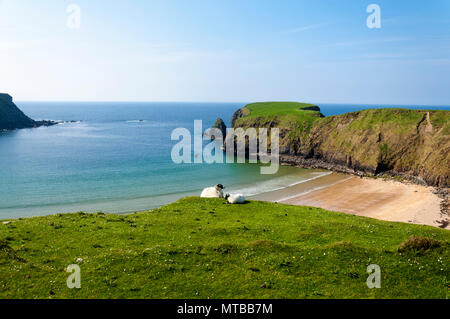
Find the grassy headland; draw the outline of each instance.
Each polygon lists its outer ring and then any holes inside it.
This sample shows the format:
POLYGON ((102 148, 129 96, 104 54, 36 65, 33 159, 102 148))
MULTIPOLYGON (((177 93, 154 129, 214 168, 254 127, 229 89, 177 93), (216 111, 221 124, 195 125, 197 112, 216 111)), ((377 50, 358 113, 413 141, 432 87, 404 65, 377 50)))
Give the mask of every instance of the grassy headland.
POLYGON ((415 110, 394 108, 382 109, 371 109, 334 116, 322 117, 319 107, 309 104, 286 102, 251 103, 235 113, 232 120, 232 127, 264 127, 271 128, 276 127, 280 129, 280 151, 282 155, 298 156, 300 162, 304 159, 318 160, 327 164, 328 170, 334 166, 343 166, 362 173, 375 175, 385 173, 410 177, 434 186, 448 187, 450 172, 450 112, 438 110, 415 110))
POLYGON ((241 116, 234 116, 232 120, 232 127, 240 127, 244 128, 253 127, 277 127, 282 129, 282 133, 286 133, 286 130, 289 130, 289 136, 299 135, 302 137, 306 137, 314 123, 316 121, 323 117, 318 107, 312 104, 292 102, 260 102, 247 105, 239 111, 241 116))
POLYGON ((191 197, 152 211, 123 215, 77 213, 15 220, 7 224, 0 224, 0 298, 447 298, 449 292, 450 232, 432 227, 382 221, 312 208, 254 201, 243 205, 229 205, 220 199, 203 199, 191 197), (78 262, 81 268, 81 289, 67 289, 65 267, 78 262), (381 268, 381 289, 368 289, 366 267, 371 264, 378 264, 381 268), (401 245, 413 235, 431 239, 417 242, 423 250, 414 250, 414 242, 401 245))

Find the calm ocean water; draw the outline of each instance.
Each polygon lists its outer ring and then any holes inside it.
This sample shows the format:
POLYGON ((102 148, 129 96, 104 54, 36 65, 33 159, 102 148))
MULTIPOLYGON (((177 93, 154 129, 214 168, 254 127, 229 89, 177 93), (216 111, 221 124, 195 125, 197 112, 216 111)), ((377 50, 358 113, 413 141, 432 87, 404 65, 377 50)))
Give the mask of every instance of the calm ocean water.
MULTIPOLYGON (((89 211, 128 212, 153 208, 173 201, 185 195, 199 195, 202 188, 219 183, 226 185, 229 192, 239 191, 249 195, 281 188, 325 174, 324 171, 302 169, 282 166, 276 175, 259 175, 259 166, 250 164, 173 164, 170 156, 172 147, 176 142, 170 139, 172 130, 178 127, 187 127, 192 133, 194 120, 203 119, 204 129, 212 125, 218 116, 223 118, 228 125, 234 111, 246 103, 157 103, 25 102, 15 102, 25 113, 35 119, 48 119, 79 122, 40 128, 19 130, 0 134, 0 219, 79 211, 89 211)), ((372 105, 341 105, 319 104, 324 115, 334 115, 371 107, 383 107, 372 105)), ((447 106, 433 108, 450 110, 447 106)), ((413 108, 431 108, 418 106, 413 108)))

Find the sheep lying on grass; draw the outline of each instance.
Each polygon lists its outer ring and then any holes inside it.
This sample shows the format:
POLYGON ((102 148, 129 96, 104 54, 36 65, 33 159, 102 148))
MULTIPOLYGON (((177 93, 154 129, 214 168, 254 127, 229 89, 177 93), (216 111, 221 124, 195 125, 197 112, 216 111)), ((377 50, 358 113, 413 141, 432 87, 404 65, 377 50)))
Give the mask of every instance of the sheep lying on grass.
POLYGON ((217 184, 216 186, 212 187, 205 188, 202 192, 200 196, 202 198, 224 198, 231 204, 242 204, 246 202, 244 195, 240 194, 226 194, 224 197, 223 190, 225 187, 221 184, 217 184))
POLYGON ((233 204, 242 204, 246 202, 244 195, 240 194, 226 194, 225 199, 227 199, 228 203, 233 204))
POLYGON ((218 184, 214 187, 211 187, 205 188, 202 192, 200 196, 202 198, 224 198, 223 191, 224 187, 225 188, 222 184, 218 184))

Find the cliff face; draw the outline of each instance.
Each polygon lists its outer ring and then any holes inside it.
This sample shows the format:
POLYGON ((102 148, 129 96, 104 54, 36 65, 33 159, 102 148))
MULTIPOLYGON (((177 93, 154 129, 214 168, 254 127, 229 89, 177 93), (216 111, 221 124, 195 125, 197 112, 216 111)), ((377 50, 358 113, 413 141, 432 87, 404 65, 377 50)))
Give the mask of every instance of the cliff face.
MULTIPOLYGON (((301 148, 314 123, 324 117, 320 112, 320 108, 314 105, 310 104, 290 102, 267 102, 265 103, 256 103, 250 104, 241 109, 237 110, 232 117, 232 127, 236 128, 240 127, 246 129, 250 127, 259 128, 279 128, 280 144, 280 154, 296 154, 302 152, 301 148)), ((268 139, 270 150, 270 136, 268 139)))
POLYGON ((12 97, 8 94, 4 94, 0 93, 0 131, 5 130, 10 130, 26 128, 30 128, 42 126, 50 126, 58 123, 51 121, 35 121, 30 118, 23 113, 13 102, 12 97))
MULTIPOLYGON (((280 127, 280 146, 281 160, 288 163, 311 167, 323 168, 342 171, 373 175, 381 174, 400 175, 415 181, 435 186, 448 187, 450 171, 450 111, 437 111, 398 109, 373 109, 327 117, 313 116, 303 122, 293 118, 290 122, 285 120, 281 121, 277 120, 277 108, 272 108, 273 116, 265 117, 251 117, 252 111, 246 108, 235 113, 236 118, 234 122, 234 127, 280 127), (267 120, 272 117, 273 123, 267 120)), ((321 113, 318 109, 309 112, 321 113)))
POLYGON ((0 130, 11 130, 16 129, 33 127, 35 126, 35 122, 24 114, 13 102, 13 100, 11 96, 7 94, 0 94, 0 130))

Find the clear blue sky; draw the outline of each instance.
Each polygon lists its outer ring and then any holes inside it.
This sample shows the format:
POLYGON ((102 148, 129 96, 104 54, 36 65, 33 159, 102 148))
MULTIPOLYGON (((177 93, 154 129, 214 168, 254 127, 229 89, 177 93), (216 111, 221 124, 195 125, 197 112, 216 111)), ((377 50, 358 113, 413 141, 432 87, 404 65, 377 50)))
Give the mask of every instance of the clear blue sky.
POLYGON ((12 94, 16 100, 133 101, 239 101, 288 100, 321 103, 360 103, 450 105, 450 0, 419 1, 409 0, 369 1, 347 0, 310 1, 222 0, 95 1, 73 0, 0 0, 0 91, 12 94), (368 29, 366 7, 373 2, 381 7, 381 29, 368 29), (68 29, 66 7, 72 3, 78 4, 81 9, 81 29, 68 29))

